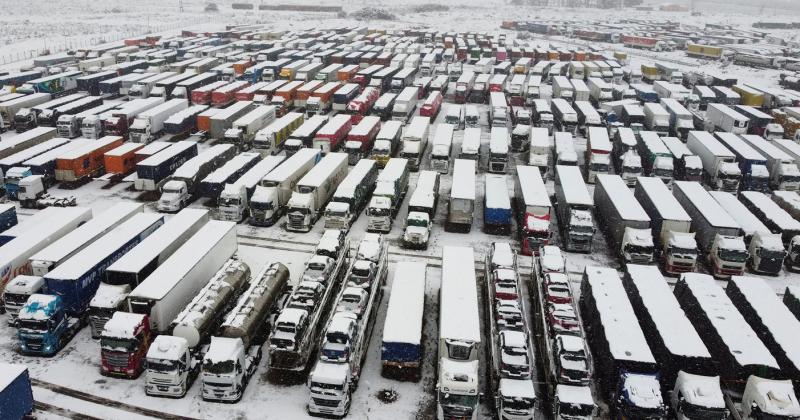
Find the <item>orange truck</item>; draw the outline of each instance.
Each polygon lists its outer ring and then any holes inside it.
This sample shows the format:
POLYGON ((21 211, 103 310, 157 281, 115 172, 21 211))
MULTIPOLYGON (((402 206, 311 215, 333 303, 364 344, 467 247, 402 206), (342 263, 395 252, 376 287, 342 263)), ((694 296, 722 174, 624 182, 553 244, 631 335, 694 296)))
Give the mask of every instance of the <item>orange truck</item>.
POLYGON ((245 59, 246 60, 241 60, 233 63, 232 67, 236 75, 240 75, 244 74, 245 70, 249 67, 253 65, 253 62, 249 60, 245 59))
POLYGON ((292 81, 278 88, 272 98, 272 104, 279 106, 281 105, 286 107, 287 109, 292 107, 295 105, 295 101, 297 94, 298 89, 306 82, 297 80, 299 81, 292 81), (275 100, 278 98, 282 98, 282 100, 275 100), (277 103, 281 101, 281 104, 277 103))
POLYGON ((234 102, 236 92, 237 92, 249 86, 249 82, 245 81, 235 81, 211 92, 211 105, 217 107, 224 107, 234 102))
POLYGON ((197 128, 199 132, 210 132, 211 121, 210 123, 211 117, 212 117, 222 110, 222 108, 210 108, 205 111, 201 112, 197 117, 197 128))
POLYGON ((135 169, 135 153, 145 145, 142 143, 134 143, 130 142, 124 144, 105 153, 104 158, 104 166, 107 174, 120 175, 125 175, 131 172, 135 169))
POLYGON ((305 105, 307 118, 309 118, 314 115, 325 115, 330 111, 334 93, 343 85, 339 82, 329 82, 312 92, 305 105))
POLYGON ((355 64, 345 66, 338 70, 337 75, 337 80, 345 83, 351 80, 357 73, 360 69, 360 65, 355 64))
POLYGON ((313 92, 324 84, 324 82, 320 80, 315 80, 307 82, 298 88, 295 100, 295 106, 300 107, 305 107, 307 101, 313 92))
POLYGON ((66 152, 60 157, 56 159, 56 165, 55 176, 57 181, 68 182, 76 182, 101 175, 104 169, 104 157, 105 153, 122 145, 124 141, 123 137, 119 136, 105 136, 84 146, 73 149, 66 152))

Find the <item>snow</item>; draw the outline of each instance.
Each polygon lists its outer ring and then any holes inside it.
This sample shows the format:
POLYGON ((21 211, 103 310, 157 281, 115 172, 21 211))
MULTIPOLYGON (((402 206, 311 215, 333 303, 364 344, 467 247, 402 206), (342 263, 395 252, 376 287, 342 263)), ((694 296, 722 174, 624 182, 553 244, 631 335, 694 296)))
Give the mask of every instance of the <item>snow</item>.
POLYGON ((307 315, 307 311, 302 309, 294 308, 287 307, 282 310, 276 321, 276 325, 283 324, 287 324, 298 325, 303 317, 307 315))
POLYGON ((504 378, 500 378, 499 385, 499 393, 506 398, 525 398, 534 399, 536 396, 533 384, 533 382, 529 380, 519 380, 504 378))
POLYGON ((773 196, 779 198, 788 204, 792 208, 792 212, 800 212, 800 195, 795 191, 773 191, 773 196))
POLYGON ((754 277, 734 276, 730 280, 742 294, 758 316, 759 321, 767 328, 768 332, 779 346, 782 352, 791 362, 795 371, 800 370, 800 343, 797 339, 797 333, 800 329, 800 322, 774 293, 769 285, 762 279, 754 277))
POLYGON ((135 338, 136 328, 140 325, 142 325, 145 315, 139 314, 135 314, 121 311, 117 311, 105 325, 104 327, 103 336, 121 338, 135 338))
POLYGON ((44 283, 43 278, 38 276, 24 275, 18 275, 5 286, 5 293, 28 294, 34 293, 40 290, 44 283))
POLYGON ((552 207, 551 202, 549 197, 543 180, 539 168, 530 166, 518 165, 516 168, 518 181, 520 188, 522 197, 526 207, 531 206, 552 207))
POLYGON ((378 185, 385 183, 389 184, 391 187, 391 192, 394 193, 394 188, 405 172, 406 174, 408 170, 408 159, 402 158, 390 158, 384 169, 379 174, 377 180, 378 185))
POLYGON ((0 362, 0 393, 4 390, 15 380, 22 375, 27 371, 27 367, 23 365, 19 364, 13 364, 2 362, 0 362))
POLYGON ((188 346, 186 340, 182 338, 168 335, 158 335, 149 348, 147 354, 147 359, 174 360, 179 360, 188 346))
POLYGON ((250 163, 252 161, 256 159, 260 160, 261 157, 259 153, 249 152, 244 152, 235 156, 229 160, 223 165, 203 179, 202 182, 209 183, 221 183, 227 180, 243 167, 250 163))
POLYGON ((503 175, 487 174, 485 177, 485 185, 486 189, 485 194, 486 200, 485 205, 487 209, 511 209, 511 204, 509 196, 507 181, 507 176, 503 175))
POLYGON ((236 228, 233 222, 209 221, 195 234, 183 243, 181 247, 133 290, 130 296, 133 296, 158 300, 162 298, 196 265, 198 261, 214 249, 219 242, 223 242, 228 235, 236 228))
POLYGON ((116 136, 106 136, 88 143, 86 145, 72 149, 61 154, 57 159, 60 160, 73 160, 83 158, 96 150, 98 150, 114 142, 122 140, 122 137, 116 136))
POLYGON ((800 416, 800 405, 794 392, 793 386, 791 381, 782 381, 765 379, 753 376, 747 383, 748 389, 751 384, 755 389, 756 400, 761 403, 765 414, 786 417, 795 417, 800 416), (762 398, 765 396, 769 399, 762 398))
POLYGON ((473 248, 450 246, 445 246, 442 250, 442 276, 440 300, 440 338, 469 341, 476 343, 481 342, 480 323, 478 313, 479 309, 475 276, 473 248))
POLYGON ((720 141, 724 143, 726 146, 737 154, 741 156, 742 159, 757 161, 766 161, 765 157, 737 135, 732 133, 722 132, 716 132, 716 135, 720 141))
POLYGON ((690 404, 702 407, 715 408, 725 408, 725 401, 720 386, 720 380, 718 376, 706 376, 690 374, 681 370, 678 373, 677 383, 676 387, 680 387, 680 391, 683 398, 690 404))
POLYGON ((186 208, 168 219, 166 223, 146 238, 138 245, 107 268, 107 271, 138 273, 148 264, 157 258, 161 263, 190 235, 197 231, 208 219, 208 210, 186 208))
POLYGON ((491 153, 496 154, 507 154, 509 150, 509 133, 507 127, 496 126, 491 128, 490 135, 490 141, 489 146, 491 153))
POLYGON ((209 148, 192 158, 176 169, 171 178, 184 179, 193 179, 198 173, 200 167, 207 163, 215 160, 228 151, 233 149, 236 147, 231 144, 217 144, 209 148))
POLYGON ((594 402, 590 388, 586 386, 576 386, 557 384, 555 394, 561 403, 581 405, 594 405, 594 402))
POLYGON ((683 181, 674 181, 673 192, 675 194, 675 188, 679 189, 686 197, 711 225, 717 227, 741 228, 736 222, 712 197, 703 187, 700 183, 683 181))
POLYGON ((710 353, 679 305, 664 277, 656 266, 647 266, 631 264, 627 264, 626 268, 631 282, 643 303, 643 309, 647 312, 654 323, 664 345, 673 354, 696 358, 712 359, 710 353))
POLYGON ((53 161, 65 154, 65 152, 84 147, 90 144, 93 140, 81 138, 77 138, 51 150, 48 151, 31 158, 23 162, 24 165, 32 167, 37 167, 53 161))
POLYGON ((646 375, 625 374, 627 377, 624 383, 624 388, 622 392, 626 393, 632 404, 638 407, 649 408, 657 408, 663 405, 660 389, 660 385, 656 376, 646 375))
POLYGON ((52 127, 36 127, 12 137, 3 139, 0 143, 0 156, 5 157, 26 149, 33 145, 26 145, 30 140, 44 135, 53 134, 48 137, 55 137, 56 128, 52 127))
POLYGON ((242 340, 238 338, 232 338, 212 336, 209 348, 208 349, 204 356, 204 362, 218 363, 237 359, 237 355, 242 347, 242 340))
POLYGON ((729 158, 731 162, 735 162, 735 155, 728 149, 710 133, 703 131, 691 131, 689 134, 689 142, 691 145, 691 138, 693 137, 697 138, 699 143, 713 155, 719 157, 724 157, 729 158))
POLYGON ((586 266, 585 271, 585 281, 589 282, 598 313, 613 357, 618 360, 627 360, 655 364, 655 361, 636 317, 616 271, 610 268, 591 266, 586 266))
POLYGON ((731 193, 720 191, 708 191, 716 201, 739 225, 746 236, 754 235, 757 232, 770 233, 770 230, 751 212, 731 193))
POLYGON ((691 222, 691 218, 676 199, 672 195, 669 189, 660 178, 654 177, 637 177, 637 181, 643 191, 649 198, 652 202, 657 212, 663 220, 686 221, 691 222))
POLYGON ((558 165, 556 168, 556 176, 557 182, 562 188, 566 203, 573 205, 593 206, 594 204, 592 197, 589 193, 579 168, 576 166, 566 166, 558 165))
POLYGON ((602 190, 605 191, 608 198, 606 201, 613 205, 622 219, 628 221, 641 221, 650 222, 650 218, 636 199, 631 191, 621 177, 617 175, 597 174, 597 183, 602 189, 595 188, 595 194, 602 190))
POLYGON ((345 153, 328 153, 310 170, 300 180, 297 185, 296 190, 304 186, 318 188, 332 179, 338 171, 347 171, 347 165, 348 155, 345 153))
POLYGON ((45 279, 77 280, 89 272, 100 262, 104 260, 120 249, 126 244, 163 220, 163 215, 149 213, 147 214, 137 214, 119 225, 107 234, 83 248, 63 263, 45 275, 45 279))
POLYGON ((2 159, 0 159, 0 167, 11 166, 15 166, 50 150, 57 148, 70 142, 70 140, 68 139, 56 137, 39 144, 33 146, 2 159))
POLYGON ((135 151, 143 147, 144 145, 140 143, 134 143, 128 142, 130 143, 124 143, 118 147, 111 150, 105 153, 105 156, 112 156, 117 157, 122 156, 130 152, 135 151))
POLYGON ((43 261, 58 264, 74 253, 82 249, 135 215, 142 213, 143 205, 138 203, 121 202, 68 233, 31 257, 31 261, 43 261))
POLYGON ((475 161, 462 159, 455 159, 453 166, 453 182, 450 193, 451 200, 452 199, 475 200, 476 195, 475 176, 475 161))
POLYGON ((349 364, 345 363, 331 363, 323 361, 318 361, 310 375, 310 380, 317 383, 334 384, 341 384, 345 381, 349 374, 349 364))
POLYGON ((699 308, 704 314, 728 348, 731 354, 741 366, 758 365, 779 368, 775 359, 747 323, 720 286, 708 275, 696 273, 687 273, 682 275, 681 281, 685 281, 688 288, 699 304, 699 308))
POLYGON ((25 305, 21 309, 18 315, 18 319, 43 320, 48 319, 55 309, 54 306, 58 297, 54 295, 34 294, 28 297, 28 299, 25 305))
POLYGON ((743 199, 751 202, 756 207, 761 210, 772 223, 776 224, 781 231, 800 231, 800 223, 796 220, 788 213, 777 205, 770 197, 763 193, 754 191, 742 191, 741 195, 743 199))

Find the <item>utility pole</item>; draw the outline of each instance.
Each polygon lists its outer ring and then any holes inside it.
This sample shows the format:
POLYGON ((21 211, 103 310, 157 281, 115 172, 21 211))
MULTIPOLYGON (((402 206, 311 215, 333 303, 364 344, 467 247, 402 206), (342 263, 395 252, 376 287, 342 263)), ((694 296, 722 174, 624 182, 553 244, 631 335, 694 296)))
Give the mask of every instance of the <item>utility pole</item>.
POLYGON ((183 0, 179 0, 179 12, 184 12, 183 0))

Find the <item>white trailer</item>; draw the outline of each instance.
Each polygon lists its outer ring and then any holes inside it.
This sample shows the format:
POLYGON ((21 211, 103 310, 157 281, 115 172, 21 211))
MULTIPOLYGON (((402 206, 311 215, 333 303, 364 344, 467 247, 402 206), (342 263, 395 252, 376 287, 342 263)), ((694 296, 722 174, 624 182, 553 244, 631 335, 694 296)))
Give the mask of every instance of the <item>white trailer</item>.
POLYGON ((767 159, 767 166, 770 176, 770 185, 772 189, 784 191, 796 191, 800 190, 800 169, 798 169, 797 162, 792 156, 780 148, 773 142, 765 140, 763 137, 755 135, 742 135, 741 138, 748 144, 760 152, 767 159))
POLYGON ((170 116, 187 108, 188 104, 186 100, 181 98, 176 98, 163 103, 138 114, 129 128, 130 142, 142 143, 146 144, 155 139, 164 130, 164 123, 170 116))
POLYGON ((236 223, 217 221, 210 221, 184 243, 181 247, 130 293, 127 299, 129 312, 149 315, 152 330, 163 334, 168 333, 170 324, 175 317, 208 281, 215 272, 233 255, 237 248, 236 223))
POLYGON ((284 161, 285 156, 268 156, 259 162, 240 177, 235 182, 226 184, 217 201, 218 208, 217 215, 218 219, 227 221, 240 222, 248 215, 250 206, 249 200, 260 182, 265 177, 280 164, 284 161))
POLYGON ((122 202, 113 206, 88 222, 60 238, 44 249, 30 257, 31 274, 38 276, 43 276, 79 251, 136 214, 143 212, 144 205, 136 203, 126 203, 122 202))
POLYGON ((745 116, 739 113, 727 105, 712 103, 707 108, 705 121, 717 130, 737 134, 746 134, 749 126, 749 119, 745 116))
POLYGON ((321 158, 321 150, 304 148, 300 150, 282 163, 261 180, 250 199, 251 213, 250 224, 258 226, 271 226, 285 213, 287 204, 298 182, 321 158))
POLYGON ((447 218, 445 224, 445 230, 450 231, 469 232, 472 225, 475 207, 476 191, 476 161, 463 159, 454 160, 453 183, 451 187, 447 218))
POLYGON ((451 246, 445 246, 442 251, 442 276, 440 290, 438 356, 437 408, 438 418, 449 418, 453 417, 476 418, 478 409, 481 366, 479 353, 482 345, 482 338, 479 313, 480 309, 475 270, 474 252, 472 248, 451 246))
MULTIPOLYGON (((272 105, 265 105, 257 107, 233 122, 232 127, 226 130, 224 134, 224 141, 234 144, 241 150, 247 150, 252 146, 257 133, 262 129, 275 121, 276 117, 276 107, 272 105)), ((263 146, 256 145, 258 151, 264 153, 263 146)), ((271 153, 271 148, 267 148, 266 151, 271 153)))
POLYGON ((401 138, 402 144, 400 153, 400 157, 408 159, 410 167, 412 171, 417 171, 421 164, 423 156, 427 148, 428 140, 430 129, 430 117, 415 116, 405 128, 401 138))
POLYGON ((456 127, 452 124, 443 123, 437 125, 432 144, 432 148, 430 158, 431 168, 443 174, 447 174, 449 171, 452 148, 453 134, 456 127))
POLYGON ((322 211, 329 201, 341 181, 346 177, 348 169, 348 157, 346 153, 329 153, 297 183, 295 191, 290 198, 287 204, 287 220, 286 229, 290 231, 310 231, 317 219, 322 216, 322 211))
POLYGON ((736 161, 736 156, 716 139, 713 135, 707 132, 699 131, 691 131, 688 136, 687 147, 702 160, 706 180, 710 185, 714 189, 732 192, 737 191, 742 177, 742 173, 736 161))

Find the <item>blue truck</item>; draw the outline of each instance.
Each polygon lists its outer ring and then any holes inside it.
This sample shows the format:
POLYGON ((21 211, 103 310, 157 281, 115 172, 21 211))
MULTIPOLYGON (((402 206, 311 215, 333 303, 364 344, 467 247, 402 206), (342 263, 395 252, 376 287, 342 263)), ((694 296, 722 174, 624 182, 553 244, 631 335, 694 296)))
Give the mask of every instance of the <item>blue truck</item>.
POLYGON ((30 380, 27 367, 23 365, 16 364, 0 363, 0 419, 18 420, 24 418, 32 414, 34 402, 30 380))
POLYGON ((200 192, 201 196, 216 200, 224 189, 225 184, 234 182, 261 160, 261 154, 252 152, 243 152, 230 160, 203 179, 200 183, 200 192))
POLYGON ((50 356, 56 354, 83 327, 85 318, 69 317, 65 309, 63 300, 59 295, 41 294, 33 294, 28 299, 18 314, 17 323, 17 333, 19 344, 18 352, 28 355, 50 356))
POLYGON ((658 95, 650 85, 642 84, 634 84, 630 87, 635 90, 636 95, 636 99, 644 103, 648 102, 657 103, 660 101, 658 95))
POLYGON ((16 207, 12 204, 0 204, 0 232, 4 232, 13 226, 17 225, 18 221, 16 211, 16 207))
POLYGON ((497 235, 509 235, 511 231, 511 226, 512 212, 506 177, 506 175, 501 175, 487 174, 485 180, 484 211, 484 232, 497 235))
POLYGON ((207 105, 193 105, 169 117, 164 123, 164 133, 174 136, 183 135, 188 135, 197 130, 197 119, 198 115, 210 107, 207 105))
POLYGON ((769 193, 770 176, 767 165, 768 165, 767 159, 758 151, 736 134, 718 131, 714 134, 720 142, 724 145, 736 156, 736 160, 742 173, 742 181, 741 190, 756 191, 769 193))
POLYGON ((77 78, 77 91, 82 92, 86 92, 92 96, 96 96, 100 95, 100 84, 102 81, 114 78, 118 76, 116 71, 110 70, 86 75, 77 78))
POLYGON ((136 165, 136 170, 137 178, 134 183, 136 190, 145 191, 157 191, 162 183, 179 167, 192 158, 198 155, 197 142, 184 140, 175 143, 163 150, 143 160, 136 165))
POLYGON ((19 183, 22 178, 33 175, 29 167, 12 167, 5 174, 5 183, 4 185, 7 197, 12 200, 16 200, 19 192, 19 183))

